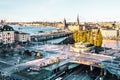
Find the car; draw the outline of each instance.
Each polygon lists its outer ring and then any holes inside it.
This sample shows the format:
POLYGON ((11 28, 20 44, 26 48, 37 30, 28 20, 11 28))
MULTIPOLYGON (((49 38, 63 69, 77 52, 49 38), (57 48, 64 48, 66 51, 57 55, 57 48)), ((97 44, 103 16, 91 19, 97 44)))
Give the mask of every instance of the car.
POLYGON ((62 77, 59 77, 54 80, 62 80, 62 77))

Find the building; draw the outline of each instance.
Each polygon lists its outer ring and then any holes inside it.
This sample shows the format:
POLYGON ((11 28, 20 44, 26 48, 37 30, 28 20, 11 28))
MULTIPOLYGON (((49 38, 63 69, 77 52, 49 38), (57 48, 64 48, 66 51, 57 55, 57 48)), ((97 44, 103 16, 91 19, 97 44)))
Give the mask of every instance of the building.
POLYGON ((5 19, 3 21, 2 19, 0 23, 2 24, 0 25, 6 25, 7 24, 5 19))
POLYGON ((63 28, 66 29, 67 27, 66 19, 64 17, 63 24, 63 28))
POLYGON ((30 41, 30 34, 28 33, 21 32, 15 31, 15 41, 18 42, 25 42, 30 41))
POLYGON ((20 43, 21 42, 25 42, 30 41, 30 34, 28 33, 22 33, 24 32, 18 34, 20 35, 18 36, 19 38, 20 43))
POLYGON ((11 26, 5 25, 4 25, 2 29, 2 38, 3 44, 12 43, 16 42, 15 41, 14 34, 14 30, 11 26))
POLYGON ((3 38, 2 37, 2 28, 0 28, 0 43, 1 43, 3 38))
POLYGON ((119 38, 120 34, 119 36, 120 31, 118 30, 109 29, 107 30, 102 29, 101 31, 102 33, 103 39, 107 39, 114 40, 118 38, 119 38))
POLYGON ((77 25, 80 26, 79 19, 79 15, 77 15, 77 25))
POLYGON ((30 34, 28 33, 26 33, 15 31, 14 30, 11 26, 5 25, 4 25, 0 27, 0 43, 7 44, 11 43, 9 44, 16 42, 25 42, 30 41, 30 34))

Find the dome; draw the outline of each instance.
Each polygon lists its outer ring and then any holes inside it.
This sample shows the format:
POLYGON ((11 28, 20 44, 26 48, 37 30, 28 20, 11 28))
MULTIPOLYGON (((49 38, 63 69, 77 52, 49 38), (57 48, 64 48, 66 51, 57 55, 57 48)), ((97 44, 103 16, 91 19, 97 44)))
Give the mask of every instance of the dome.
POLYGON ((4 25, 2 29, 2 31, 14 31, 14 30, 11 26, 5 25, 4 25))

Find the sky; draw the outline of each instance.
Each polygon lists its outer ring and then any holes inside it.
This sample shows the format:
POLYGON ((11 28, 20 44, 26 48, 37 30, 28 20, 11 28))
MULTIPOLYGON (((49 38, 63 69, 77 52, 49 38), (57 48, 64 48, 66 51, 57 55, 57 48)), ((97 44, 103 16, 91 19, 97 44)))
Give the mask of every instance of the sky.
POLYGON ((96 21, 94 22, 103 21, 120 21, 120 0, 1 0, 0 3, 0 20, 2 19, 6 19, 6 20, 11 22, 14 21, 20 21, 24 22, 31 21, 62 21, 65 17, 67 21, 76 21, 77 17, 78 14, 79 16, 80 21, 85 21, 83 22, 92 21, 96 21))

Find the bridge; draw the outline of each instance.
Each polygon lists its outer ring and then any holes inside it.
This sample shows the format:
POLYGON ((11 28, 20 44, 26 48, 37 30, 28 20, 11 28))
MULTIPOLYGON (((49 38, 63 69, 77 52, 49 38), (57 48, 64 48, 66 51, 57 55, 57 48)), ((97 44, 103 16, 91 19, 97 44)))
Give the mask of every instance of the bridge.
POLYGON ((114 57, 100 54, 93 54, 89 53, 79 54, 78 53, 69 51, 69 47, 68 46, 64 46, 50 45, 44 45, 40 47, 39 46, 39 50, 54 51, 56 52, 56 54, 52 54, 45 57, 41 59, 38 59, 30 61, 16 65, 1 69, 1 72, 5 73, 2 75, 7 76, 13 75, 11 74, 17 72, 18 72, 27 68, 33 67, 37 66, 35 67, 42 67, 42 68, 46 67, 50 65, 53 65, 52 68, 53 69, 61 66, 68 63, 74 63, 88 65, 96 67, 98 67, 106 69, 112 73, 112 74, 116 74, 116 75, 120 76, 120 73, 118 71, 120 68, 115 66, 118 66, 117 65, 117 64, 115 65, 113 62, 112 65, 110 61, 114 61, 112 60, 115 59, 114 57), (52 47, 49 47, 50 46, 52 47))
POLYGON ((55 39, 63 37, 66 37, 72 35, 72 32, 70 31, 60 31, 62 32, 58 32, 48 33, 44 33, 40 35, 32 35, 31 37, 31 41, 34 42, 38 42, 48 40, 55 39))

